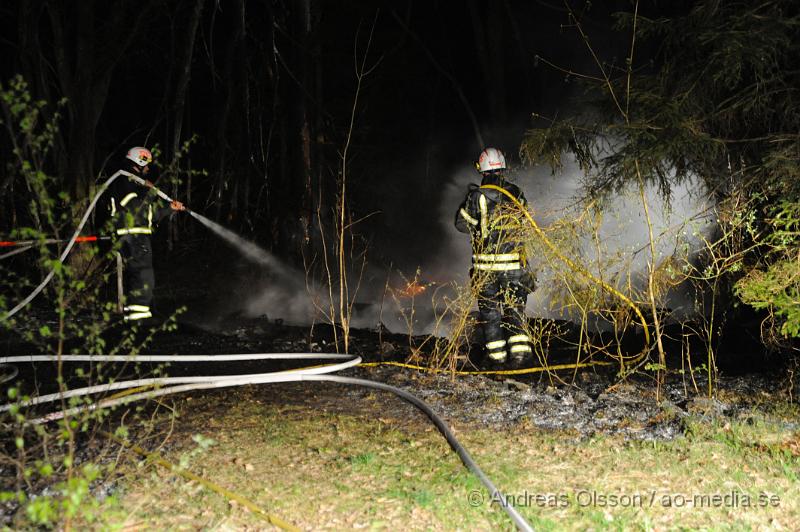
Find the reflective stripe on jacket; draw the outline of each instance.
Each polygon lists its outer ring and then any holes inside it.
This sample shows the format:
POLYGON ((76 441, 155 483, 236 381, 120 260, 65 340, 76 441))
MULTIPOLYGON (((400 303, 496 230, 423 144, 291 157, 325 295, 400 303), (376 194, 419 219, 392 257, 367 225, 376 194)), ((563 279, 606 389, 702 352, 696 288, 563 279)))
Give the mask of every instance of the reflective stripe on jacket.
MULTIPOLYGON (((501 192, 493 188, 485 188, 472 185, 464 201, 457 211, 455 223, 457 230, 471 234, 473 247, 473 262, 475 269, 485 271, 510 271, 525 268, 526 264, 522 244, 519 240, 519 232, 521 228, 521 214, 517 212, 514 203, 501 192)), ((497 175, 485 176, 483 183, 502 187, 515 197, 521 204, 525 205, 525 199, 521 190, 515 185, 502 181, 497 175)))
POLYGON ((159 220, 170 212, 169 207, 159 209, 155 203, 162 201, 147 188, 131 180, 120 177, 114 181, 108 191, 110 211, 117 235, 130 235, 134 234, 149 235, 153 233, 154 222, 159 220))

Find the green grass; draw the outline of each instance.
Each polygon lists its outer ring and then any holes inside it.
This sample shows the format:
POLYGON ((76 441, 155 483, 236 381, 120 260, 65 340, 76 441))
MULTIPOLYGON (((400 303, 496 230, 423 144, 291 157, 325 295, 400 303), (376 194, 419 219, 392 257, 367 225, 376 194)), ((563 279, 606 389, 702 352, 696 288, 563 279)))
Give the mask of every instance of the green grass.
MULTIPOLYGON (((800 438, 785 429, 776 415, 755 414, 743 420, 715 422, 688 420, 686 437, 666 442, 634 442, 604 435, 578 442, 573 435, 541 431, 524 422, 509 429, 455 426, 458 437, 501 490, 523 502, 519 510, 537 530, 652 530, 675 529, 746 530, 770 528, 796 529, 800 528, 800 488, 798 482, 800 438), (743 505, 743 499, 780 501, 778 506, 753 507, 743 505), (693 507, 715 497, 731 499, 714 506, 693 507)), ((501 508, 491 503, 481 484, 463 466, 442 437, 423 419, 380 419, 358 413, 315 412, 300 408, 279 408, 250 400, 245 395, 211 425, 197 422, 202 418, 200 400, 192 403, 193 414, 178 422, 193 427, 218 443, 198 453, 188 434, 179 440, 181 445, 164 457, 174 462, 192 453, 189 469, 256 502, 262 508, 304 529, 344 529, 481 530, 513 528, 501 508), (469 501, 476 491, 484 501, 474 506, 469 501)), ((262 528, 264 523, 241 507, 229 504, 223 497, 152 466, 130 467, 119 497, 127 516, 120 525, 151 529, 245 527, 262 528)), ((794 406, 786 414, 797 416, 794 406)))

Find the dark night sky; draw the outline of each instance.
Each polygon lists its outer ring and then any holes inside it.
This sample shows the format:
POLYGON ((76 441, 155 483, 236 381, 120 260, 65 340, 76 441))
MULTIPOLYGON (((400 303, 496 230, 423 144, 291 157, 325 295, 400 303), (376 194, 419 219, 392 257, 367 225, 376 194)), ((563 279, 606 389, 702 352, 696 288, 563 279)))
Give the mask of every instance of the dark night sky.
MULTIPOLYGON (((338 132, 346 127, 355 86, 353 47, 358 32, 362 51, 372 23, 376 20, 370 64, 381 58, 379 65, 364 82, 358 124, 374 142, 396 150, 394 144, 429 136, 434 129, 451 148, 445 152, 448 158, 472 157, 476 142, 462 103, 458 99, 452 83, 427 58, 423 46, 462 87, 484 131, 485 140, 517 141, 522 128, 530 125, 530 112, 553 112, 573 89, 562 74, 534 61, 537 54, 570 68, 589 67, 587 52, 571 30, 561 27, 569 22, 566 12, 557 1, 506 0, 494 2, 476 2, 484 19, 489 9, 498 10, 502 31, 502 67, 506 80, 507 122, 499 123, 490 113, 476 54, 475 34, 466 1, 396 2, 326 0, 312 3, 315 44, 322 50, 322 107, 338 132), (407 22, 422 43, 417 42, 396 22, 393 13, 407 22), (470 153, 458 153, 463 146, 470 153)), ((165 37, 173 24, 180 29, 179 1, 164 2, 163 14, 149 19, 139 37, 115 68, 108 101, 98 129, 99 158, 133 132, 139 139, 164 118, 159 113, 165 88, 169 43, 165 37)), ((235 17, 233 1, 208 2, 199 31, 190 87, 191 130, 209 137, 215 126, 208 108, 224 104, 218 94, 225 65, 225 48, 235 17)), ((627 7, 627 1, 593 6, 583 21, 599 50, 609 50, 609 11, 627 7)), ((15 1, 4 7, 3 78, 19 71, 19 63, 13 60, 18 44, 15 1)), ((253 49, 267 47, 264 10, 260 2, 248 1, 248 46, 253 49)), ((279 33, 276 45, 284 58, 291 56, 292 37, 279 33)), ((266 75, 253 60, 249 74, 252 80, 266 75)), ((44 54, 52 56, 46 30, 42 39, 44 54)), ((283 2, 273 2, 277 14, 285 9, 283 2)), ((279 74, 288 78, 292 75, 282 68, 279 74)), ((572 2, 579 11, 584 2, 572 2)))

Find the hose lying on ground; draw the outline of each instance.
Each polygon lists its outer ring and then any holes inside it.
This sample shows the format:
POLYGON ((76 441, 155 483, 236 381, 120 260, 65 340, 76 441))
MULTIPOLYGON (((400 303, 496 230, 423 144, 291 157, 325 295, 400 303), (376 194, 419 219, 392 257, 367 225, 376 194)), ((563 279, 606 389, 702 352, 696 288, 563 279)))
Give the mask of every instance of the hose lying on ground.
MULTIPOLYGON (((64 355, 60 357, 61 362, 205 362, 213 361, 220 362, 254 360, 351 359, 339 364, 289 370, 285 373, 296 371, 303 371, 310 374, 338 371, 357 365, 362 359, 344 354, 296 353, 257 353, 250 354, 196 355, 192 356, 174 355, 139 355, 134 357, 117 355, 64 355)), ((113 382, 38 396, 21 403, 20 406, 31 406, 81 396, 139 387, 150 388, 167 385, 220 381, 228 379, 248 380, 247 383, 274 382, 279 381, 267 380, 260 381, 258 379, 277 374, 274 372, 258 374, 238 375, 170 377, 147 378, 113 382)), ((0 357, 0 364, 27 362, 58 361, 53 355, 18 356, 0 357)), ((32 422, 50 421, 78 413, 82 407, 77 407, 67 412, 59 411, 32 422)), ((115 398, 114 404, 105 404, 101 402, 98 406, 102 408, 122 403, 115 398)), ((0 405, 0 412, 9 410, 10 405, 0 405)))
MULTIPOLYGON (((147 386, 174 385, 128 395, 121 394, 84 406, 58 411, 30 421, 32 423, 43 423, 71 416, 78 413, 191 390, 222 388, 252 384, 306 381, 326 381, 372 388, 393 393, 422 411, 434 424, 470 472, 474 474, 488 490, 492 501, 500 501, 502 507, 519 529, 525 531, 533 531, 531 527, 476 463, 469 453, 458 441, 449 426, 423 401, 405 390, 379 382, 326 374, 358 365, 362 358, 350 355, 306 353, 261 353, 250 355, 221 355, 220 362, 226 358, 236 360, 259 359, 335 359, 350 358, 346 362, 283 371, 245 375, 178 377, 139 379, 89 387, 40 397, 23 404, 28 405, 54 401, 66 397, 69 393, 71 397, 113 390, 147 386)), ((66 355, 60 356, 35 355, 0 358, 0 363, 16 362, 49 361, 73 362, 80 361, 107 361, 146 362, 161 361, 206 362, 215 357, 206 355, 191 356, 177 355, 145 355, 141 357, 128 357, 93 355, 66 355)), ((0 411, 10 410, 12 404, 0 405, 0 411)))

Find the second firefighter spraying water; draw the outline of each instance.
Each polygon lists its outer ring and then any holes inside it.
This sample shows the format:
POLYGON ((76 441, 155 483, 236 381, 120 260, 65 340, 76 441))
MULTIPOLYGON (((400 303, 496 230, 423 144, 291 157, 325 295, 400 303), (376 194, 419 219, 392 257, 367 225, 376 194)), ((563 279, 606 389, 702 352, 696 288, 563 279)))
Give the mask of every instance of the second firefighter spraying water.
POLYGON ((532 361, 531 341, 524 312, 527 296, 533 289, 533 276, 528 270, 521 234, 523 215, 501 189, 507 191, 524 206, 525 198, 520 188, 506 180, 507 167, 504 154, 497 148, 486 148, 481 152, 476 167, 482 176, 481 186, 471 185, 462 204, 456 213, 455 226, 459 231, 470 234, 473 254, 470 275, 471 281, 478 293, 479 320, 484 334, 485 353, 490 365, 517 369, 532 361))
MULTIPOLYGON (((181 202, 173 201, 168 206, 159 206, 162 200, 148 190, 153 188, 153 182, 146 180, 144 187, 132 179, 119 178, 111 186, 109 192, 109 206, 116 234, 120 242, 120 252, 124 261, 125 275, 125 293, 123 311, 125 321, 129 322, 152 318, 153 291, 155 283, 151 237, 155 223, 171 212, 186 210, 181 202)), ((141 147, 134 147, 129 150, 120 166, 123 170, 143 179, 148 175, 153 157, 148 149, 141 147)))

